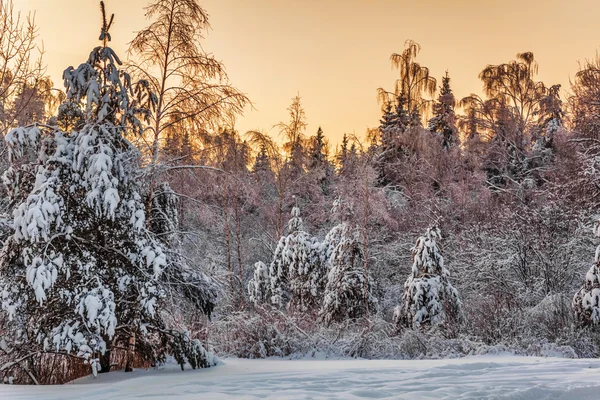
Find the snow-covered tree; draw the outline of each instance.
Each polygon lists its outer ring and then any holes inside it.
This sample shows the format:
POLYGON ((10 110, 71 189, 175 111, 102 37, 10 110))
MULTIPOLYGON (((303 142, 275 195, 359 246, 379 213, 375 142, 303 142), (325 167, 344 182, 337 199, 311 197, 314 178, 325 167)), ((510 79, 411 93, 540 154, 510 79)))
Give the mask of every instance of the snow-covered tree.
POLYGON ((319 244, 316 239, 304 230, 303 224, 298 207, 294 207, 292 211, 292 218, 289 223, 290 234, 288 235, 284 252, 289 271, 289 281, 291 296, 290 308, 296 309, 304 311, 316 308, 323 290, 325 281, 325 273, 320 262, 319 249, 319 244))
MULTIPOLYGON (((584 285, 575 295, 572 302, 572 307, 578 322, 582 325, 600 324, 600 244, 596 250, 594 261, 586 275, 584 285)), ((594 235, 600 238, 600 220, 598 220, 594 228, 594 235)))
POLYGON ((247 289, 250 301, 256 305, 268 303, 270 299, 270 291, 271 287, 268 267, 261 261, 258 261, 254 266, 254 274, 252 279, 248 283, 247 289))
POLYGON ((369 312, 374 311, 377 301, 372 292, 372 285, 370 276, 365 274, 361 245, 356 233, 348 223, 342 223, 332 229, 329 235, 330 243, 337 242, 328 260, 329 271, 322 305, 319 313, 321 320, 327 324, 333 321, 339 321, 350 318, 357 318, 368 315, 369 312))
MULTIPOLYGON (((163 279, 175 273, 182 276, 187 274, 176 266, 159 237, 146 227, 143 186, 140 179, 139 152, 124 136, 142 132, 142 121, 147 120, 156 99, 144 81, 133 84, 128 74, 119 68, 121 62, 112 49, 106 46, 110 24, 105 19, 101 37, 105 45, 94 48, 86 62, 76 68, 70 67, 63 72, 68 102, 82 104, 85 123, 79 130, 64 131, 35 125, 13 129, 5 136, 11 159, 15 167, 27 147, 37 152, 37 161, 31 165, 34 176, 15 181, 15 170, 12 166, 3 177, 14 198, 13 233, 6 241, 0 257, 0 290, 2 310, 9 322, 4 333, 5 343, 15 357, 40 352, 73 352, 86 359, 101 358, 99 363, 104 371, 110 370, 110 348, 135 336, 140 355, 152 362, 164 360, 166 353, 172 352, 183 335, 168 329, 162 313, 166 293, 170 290, 163 279)), ((207 280, 202 300, 209 310, 214 302, 214 289, 207 280)), ((204 351, 196 365, 207 366, 212 363, 210 354, 204 351)), ((188 346, 188 350, 198 351, 198 346, 188 346)))
MULTIPOLYGON (((292 207, 292 217, 288 223, 289 234, 281 238, 276 249, 269 271, 271 299, 271 303, 276 306, 282 308, 288 307, 294 309, 305 311, 317 307, 318 299, 324 286, 325 273, 322 267, 319 251, 319 244, 314 237, 304 231, 303 222, 300 216, 300 211, 298 207, 292 207)), ((248 287, 259 285, 260 279, 257 275, 261 266, 258 264, 254 279, 248 287)), ((249 289, 251 297, 253 292, 249 289)))
POLYGON ((435 226, 427 229, 425 235, 418 238, 415 246, 411 249, 413 261, 412 271, 404 285, 403 304, 396 307, 394 311, 394 320, 397 324, 415 328, 419 328, 425 325, 438 325, 444 323, 449 318, 460 318, 462 305, 456 290, 449 281, 449 272, 444 265, 444 260, 435 241, 441 238, 441 234, 439 228, 435 226))

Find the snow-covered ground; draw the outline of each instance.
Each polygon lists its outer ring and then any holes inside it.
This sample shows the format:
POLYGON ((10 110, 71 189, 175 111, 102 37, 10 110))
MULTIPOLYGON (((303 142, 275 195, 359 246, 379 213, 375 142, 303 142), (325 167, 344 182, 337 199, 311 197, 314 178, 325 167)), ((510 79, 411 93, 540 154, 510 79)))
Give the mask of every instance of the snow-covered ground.
POLYGON ((209 369, 181 372, 172 366, 156 371, 138 371, 128 374, 116 372, 94 378, 85 378, 68 385, 39 387, 0 385, 0 399, 22 400, 69 399, 103 400, 116 399, 330 399, 495 399, 564 399, 593 400, 600 399, 600 360, 579 360, 506 356, 477 356, 457 359, 414 361, 316 360, 255 360, 225 359, 223 365, 209 369))

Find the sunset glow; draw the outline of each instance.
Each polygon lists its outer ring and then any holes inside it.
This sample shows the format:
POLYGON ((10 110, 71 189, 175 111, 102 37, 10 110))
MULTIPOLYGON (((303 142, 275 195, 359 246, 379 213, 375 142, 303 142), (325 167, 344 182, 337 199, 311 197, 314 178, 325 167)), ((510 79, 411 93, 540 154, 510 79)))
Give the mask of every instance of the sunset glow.
MULTIPOLYGON (((235 126, 241 133, 251 129, 267 129, 287 118, 286 108, 298 92, 306 109, 309 133, 313 134, 320 125, 332 142, 337 143, 345 132, 363 136, 367 127, 377 127, 381 114, 376 91, 378 87, 392 87, 397 73, 391 69, 389 58, 392 53, 402 51, 405 40, 412 39, 423 47, 417 59, 440 81, 445 71, 449 72, 457 99, 482 89, 477 75, 485 65, 507 62, 520 52, 533 51, 539 64, 539 79, 548 84, 561 83, 563 99, 570 79, 578 68, 578 62, 593 57, 600 44, 597 17, 600 13, 600 4, 595 0, 498 1, 460 0, 456 1, 350 0, 305 1, 285 0, 208 0, 200 2, 210 15, 212 28, 205 43, 205 48, 225 63, 232 84, 248 95, 257 110, 248 109, 235 126)), ((83 62, 82 55, 96 44, 98 4, 96 0, 16 0, 15 5, 23 10, 37 10, 37 21, 44 44, 49 74, 59 88, 63 68, 83 62)), ((112 35, 112 46, 122 55, 136 32, 147 25, 143 9, 147 0, 107 1, 107 5, 116 15, 112 35)))

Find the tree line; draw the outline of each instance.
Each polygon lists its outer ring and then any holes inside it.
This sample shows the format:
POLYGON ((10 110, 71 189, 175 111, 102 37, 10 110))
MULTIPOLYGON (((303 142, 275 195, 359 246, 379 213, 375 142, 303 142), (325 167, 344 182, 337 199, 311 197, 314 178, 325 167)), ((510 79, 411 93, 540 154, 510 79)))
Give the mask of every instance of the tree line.
POLYGON ((5 382, 60 383, 85 373, 154 365, 173 355, 182 366, 205 367, 217 364, 215 354, 254 357, 306 355, 321 351, 337 355, 368 357, 433 357, 480 353, 500 348, 540 355, 557 351, 574 356, 598 356, 600 344, 595 325, 599 320, 598 265, 592 232, 600 189, 598 166, 600 58, 585 61, 573 79, 568 97, 559 88, 537 80, 538 67, 533 52, 518 53, 513 61, 484 67, 479 76, 484 92, 458 100, 454 96, 449 72, 438 81, 417 60, 421 47, 411 40, 389 58, 399 76, 390 88, 374 88, 383 114, 362 137, 345 134, 334 150, 321 127, 311 136, 300 95, 293 97, 286 120, 273 125, 277 138, 260 129, 239 133, 234 122, 251 100, 229 82, 224 65, 202 49, 202 39, 209 26, 208 14, 196 0, 154 0, 146 8, 149 26, 136 34, 129 46, 130 61, 124 62, 110 47, 113 20, 101 1, 100 43, 81 65, 64 70, 65 91, 56 90, 45 73, 33 17, 21 18, 8 0, 0 3, 4 34, 0 37, 0 127, 3 137, 0 165, 3 171, 0 271, 1 314, 0 371, 5 382))

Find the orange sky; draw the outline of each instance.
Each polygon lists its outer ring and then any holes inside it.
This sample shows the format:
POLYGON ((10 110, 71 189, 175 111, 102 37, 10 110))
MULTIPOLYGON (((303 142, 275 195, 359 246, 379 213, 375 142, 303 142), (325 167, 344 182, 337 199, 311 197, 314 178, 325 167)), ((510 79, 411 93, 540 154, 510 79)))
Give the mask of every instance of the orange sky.
MULTIPOLYGON (((299 91, 306 110, 309 134, 313 134, 319 124, 335 144, 345 132, 363 135, 366 128, 377 126, 380 115, 375 89, 382 86, 391 90, 396 76, 389 63, 390 53, 402 51, 405 39, 413 39, 423 46, 418 59, 438 80, 447 69, 452 79, 452 86, 458 98, 480 90, 479 71, 487 64, 495 64, 513 60, 517 52, 533 51, 540 65, 539 78, 547 84, 561 83, 565 89, 578 66, 577 62, 593 56, 600 43, 600 28, 597 23, 600 7, 599 0, 357 0, 201 0, 201 4, 209 13, 212 26, 204 47, 225 63, 232 83, 250 96, 257 110, 247 112, 237 123, 238 130, 267 129, 282 120, 287 120, 287 106, 299 91)), ((23 10, 37 10, 37 21, 45 47, 48 72, 59 87, 63 68, 84 61, 92 47, 96 45, 100 25, 99 0, 14 0, 16 7, 23 10)), ((142 8, 148 0, 106 0, 108 13, 116 13, 112 46, 121 56, 136 31, 147 25, 142 8)))

